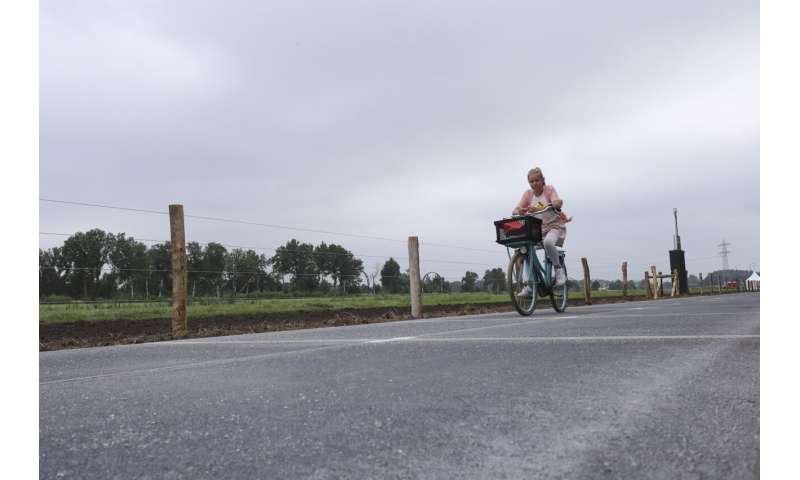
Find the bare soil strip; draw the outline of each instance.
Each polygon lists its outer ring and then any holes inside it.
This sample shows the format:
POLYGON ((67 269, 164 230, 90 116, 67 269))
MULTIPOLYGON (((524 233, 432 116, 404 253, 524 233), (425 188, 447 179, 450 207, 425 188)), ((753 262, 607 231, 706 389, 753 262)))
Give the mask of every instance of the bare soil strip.
MULTIPOLYGON (((375 323, 412 319, 410 307, 398 308, 347 309, 309 312, 269 313, 254 315, 216 316, 189 318, 189 330, 186 338, 196 338, 327 327, 375 323)), ((140 343, 174 340, 170 329, 171 321, 167 318, 137 320, 120 320, 39 324, 40 351, 140 343)), ((425 306, 423 311, 426 318, 508 312, 514 311, 509 302, 496 303, 435 306, 425 306)), ((617 303, 627 301, 617 297, 592 299, 592 304, 617 303)), ((541 299, 541 308, 550 308, 549 299, 541 299)), ((584 305, 584 300, 569 300, 570 305, 584 305)), ((645 298, 631 297, 628 301, 645 300, 645 298)))

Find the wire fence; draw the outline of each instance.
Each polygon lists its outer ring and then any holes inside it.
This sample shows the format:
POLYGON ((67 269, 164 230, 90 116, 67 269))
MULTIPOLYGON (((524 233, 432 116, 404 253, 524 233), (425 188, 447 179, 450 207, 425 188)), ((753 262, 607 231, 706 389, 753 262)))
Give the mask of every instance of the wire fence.
MULTIPOLYGON (((366 279, 367 287, 375 291, 375 281, 379 276, 377 271, 371 275, 365 271, 346 273, 316 272, 312 273, 267 271, 266 267, 258 270, 212 269, 188 268, 188 275, 213 275, 228 280, 223 286, 227 288, 233 280, 235 297, 240 276, 250 276, 247 280, 274 279, 283 285, 294 279, 344 280, 362 278, 366 279)), ((385 242, 406 243, 407 239, 343 232, 213 216, 184 214, 184 218, 308 233, 323 234, 385 242)), ((324 256, 379 259, 409 260, 407 256, 363 254, 347 252, 313 251, 292 249, 285 246, 273 247, 239 245, 212 241, 188 241, 187 246, 193 244, 207 248, 211 245, 219 245, 229 249, 237 249, 258 252, 281 252, 300 255, 324 256)), ((169 215, 168 211, 46 198, 39 198, 41 202, 92 208, 97 208, 162 216, 169 215)), ((164 274, 171 275, 171 268, 121 268, 108 264, 98 267, 70 266, 63 271, 83 271, 118 275, 122 273, 164 274)), ((486 268, 487 270, 504 269, 505 264, 490 263, 425 257, 425 264, 453 265, 486 268)), ((489 253, 497 256, 500 249, 490 250, 466 246, 420 241, 420 245, 455 250, 489 253)), ((648 256, 627 258, 630 272, 636 272, 630 266, 639 265, 642 271, 649 270, 649 266, 659 264, 648 256)), ((621 268, 622 261, 601 258, 593 260, 591 267, 606 271, 612 268, 621 268)), ((442 276, 435 272, 427 272, 434 273, 439 279, 429 280, 438 284, 460 283, 464 278, 442 276)), ((138 237, 125 237, 141 243, 167 244, 170 240, 138 237)), ((75 234, 46 231, 39 231, 42 236, 70 237, 75 234)), ((407 276, 381 274, 381 280, 407 279, 407 276)), ((693 262, 714 259, 719 255, 708 257, 694 257, 685 260, 693 262)), ((150 302, 150 298, 143 300, 124 300, 128 302, 150 302)), ((580 277, 570 276, 569 281, 582 281, 580 277)), ((42 304, 54 304, 60 302, 42 302, 42 304)), ((639 275, 629 275, 631 280, 639 275)), ((40 266, 40 270, 51 268, 40 266)), ((119 299, 109 303, 120 303, 119 299)), ((219 296, 219 285, 217 285, 217 295, 219 296)), ((243 301, 251 300, 244 296, 243 301)), ((93 301, 100 304, 104 301, 93 301)), ((577 258, 570 261, 577 262, 577 258)))

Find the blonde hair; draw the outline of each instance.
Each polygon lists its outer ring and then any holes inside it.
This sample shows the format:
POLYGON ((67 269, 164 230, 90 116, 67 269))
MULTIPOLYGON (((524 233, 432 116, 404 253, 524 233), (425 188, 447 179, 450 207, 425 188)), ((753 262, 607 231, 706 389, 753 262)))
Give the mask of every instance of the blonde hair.
POLYGON ((541 169, 538 167, 533 167, 535 168, 530 169, 528 173, 527 172, 527 177, 529 177, 533 174, 535 174, 541 176, 544 184, 544 182, 545 178, 543 174, 541 169))

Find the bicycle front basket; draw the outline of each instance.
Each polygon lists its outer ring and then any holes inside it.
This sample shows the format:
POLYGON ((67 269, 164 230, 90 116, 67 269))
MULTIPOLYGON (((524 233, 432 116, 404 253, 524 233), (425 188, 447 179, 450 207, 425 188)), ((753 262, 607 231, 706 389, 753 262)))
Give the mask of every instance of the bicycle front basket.
POLYGON ((504 245, 522 242, 532 242, 537 243, 542 240, 541 220, 532 216, 524 216, 499 220, 494 222, 496 229, 497 243, 504 245))

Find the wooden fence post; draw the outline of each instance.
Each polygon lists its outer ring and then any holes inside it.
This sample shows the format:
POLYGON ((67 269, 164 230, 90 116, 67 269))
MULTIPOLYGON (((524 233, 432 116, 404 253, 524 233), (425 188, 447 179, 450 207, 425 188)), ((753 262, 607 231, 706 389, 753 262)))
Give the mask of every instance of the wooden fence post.
POLYGON ((676 297, 676 296, 680 296, 680 278, 677 269, 674 269, 673 272, 672 287, 671 296, 676 297))
POLYGON ((623 287, 623 298, 627 301, 628 293, 627 270, 627 263, 625 260, 622 264, 623 287))
POLYGON ((703 275, 701 271, 699 274, 700 292, 701 297, 703 294, 703 275))
POLYGON ((422 294, 419 263, 419 248, 418 237, 412 236, 408 238, 409 264, 410 296, 411 296, 411 314, 413 318, 422 318, 422 294))
POLYGON ((673 297, 675 296, 675 278, 674 271, 672 272, 670 272, 671 280, 670 296, 673 297))
POLYGON ((717 276, 718 292, 720 295, 722 292, 722 284, 721 275, 718 274, 717 276))
POLYGON ((179 338, 187 335, 187 286, 188 282, 187 263, 185 247, 184 214, 182 205, 169 205, 171 241, 172 293, 173 312, 171 329, 173 337, 179 338))
POLYGON ((653 282, 653 297, 651 297, 655 299, 659 298, 659 290, 658 275, 655 266, 651 266, 651 274, 653 282))
POLYGON ((590 274, 587 257, 582 257, 581 259, 582 267, 584 275, 584 283, 585 305, 591 305, 591 293, 590 274))
POLYGON ((648 299, 653 298, 653 292, 650 281, 650 275, 648 271, 644 271, 644 283, 646 296, 648 299))

